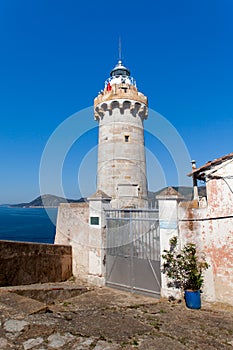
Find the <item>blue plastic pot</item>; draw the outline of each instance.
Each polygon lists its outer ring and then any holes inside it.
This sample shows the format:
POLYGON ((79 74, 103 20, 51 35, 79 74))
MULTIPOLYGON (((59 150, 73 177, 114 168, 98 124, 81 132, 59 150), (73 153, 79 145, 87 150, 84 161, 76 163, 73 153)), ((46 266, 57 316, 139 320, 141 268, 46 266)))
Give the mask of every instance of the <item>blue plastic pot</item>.
POLYGON ((185 291, 185 298, 186 306, 191 309, 200 309, 201 307, 201 297, 200 290, 196 291, 185 291))

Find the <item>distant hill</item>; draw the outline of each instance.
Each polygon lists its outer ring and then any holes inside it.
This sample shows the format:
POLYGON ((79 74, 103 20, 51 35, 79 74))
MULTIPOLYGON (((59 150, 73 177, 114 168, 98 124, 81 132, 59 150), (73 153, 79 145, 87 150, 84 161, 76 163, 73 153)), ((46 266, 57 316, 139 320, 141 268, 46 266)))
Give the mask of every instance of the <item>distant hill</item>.
POLYGON ((22 207, 26 208, 35 207, 58 207, 60 203, 67 203, 65 202, 71 203, 75 203, 84 202, 85 200, 85 198, 81 198, 77 200, 72 199, 68 199, 61 197, 49 194, 47 194, 38 197, 30 202, 26 203, 22 203, 10 205, 10 207, 22 207))
MULTIPOLYGON (((184 197, 186 201, 192 200, 193 196, 193 187, 181 186, 170 186, 172 187, 184 197)), ((160 194, 166 187, 156 192, 149 192, 148 194, 150 207, 155 208, 159 207, 158 206, 158 201, 156 200, 156 196, 160 194)), ((200 197, 206 196, 206 188, 205 186, 201 186, 199 187, 198 188, 198 192, 200 197)))
MULTIPOLYGON (((78 203, 83 202, 87 199, 85 198, 81 198, 77 200, 72 199, 68 199, 49 194, 47 194, 38 197, 32 201, 27 203, 22 203, 10 205, 10 207, 22 207, 26 208, 35 207, 58 207, 60 203, 78 203)), ((188 187, 182 186, 178 187, 176 186, 172 186, 175 190, 179 192, 186 200, 191 200, 193 196, 193 187, 188 187)), ((148 195, 149 199, 149 206, 153 208, 157 208, 158 204, 158 201, 156 200, 156 196, 162 192, 166 187, 156 192, 149 191, 148 195)), ((206 190, 205 186, 200 186, 199 188, 198 186, 199 196, 206 196, 206 190)))

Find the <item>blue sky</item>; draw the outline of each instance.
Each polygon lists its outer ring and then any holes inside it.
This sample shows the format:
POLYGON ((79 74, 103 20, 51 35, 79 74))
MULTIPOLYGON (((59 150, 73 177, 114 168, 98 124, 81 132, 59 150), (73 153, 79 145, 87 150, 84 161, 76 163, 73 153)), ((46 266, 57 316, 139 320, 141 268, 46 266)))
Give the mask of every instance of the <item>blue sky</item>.
MULTIPOLYGON (((130 69, 137 82, 139 90, 148 96, 150 108, 158 112, 167 119, 177 131, 184 142, 192 159, 196 159, 199 166, 207 161, 232 152, 233 110, 233 28, 232 24, 233 12, 233 0, 211 1, 188 0, 134 1, 117 2, 107 1, 92 2, 49 0, 32 1, 26 0, 0 1, 0 43, 1 47, 0 64, 0 113, 1 121, 0 136, 1 182, 0 203, 11 203, 31 200, 40 194, 39 183, 39 172, 42 153, 50 136, 65 119, 83 109, 93 105, 93 99, 103 87, 104 82, 118 59, 118 37, 122 37, 123 56, 124 62, 130 69)), ((88 117, 79 118, 79 122, 90 126, 89 131, 70 148, 63 165, 62 177, 65 196, 74 198, 92 193, 95 186, 95 178, 97 131, 96 125, 90 114, 91 121, 87 121, 88 117), (81 191, 77 183, 78 172, 82 179, 81 191), (80 171, 80 163, 83 159, 82 166, 80 171)), ((173 156, 160 141, 150 135, 149 119, 145 124, 147 130, 146 145, 149 151, 151 162, 148 166, 149 189, 156 190, 160 185, 159 179, 164 173, 166 185, 178 185, 175 167, 172 161, 173 156), (153 158, 158 160, 161 171, 154 167, 153 158)), ((151 118, 151 127, 156 129, 156 118, 151 118)), ((189 164, 184 164, 184 175, 187 171, 189 164)), ((178 146, 174 143, 174 149, 178 146)))

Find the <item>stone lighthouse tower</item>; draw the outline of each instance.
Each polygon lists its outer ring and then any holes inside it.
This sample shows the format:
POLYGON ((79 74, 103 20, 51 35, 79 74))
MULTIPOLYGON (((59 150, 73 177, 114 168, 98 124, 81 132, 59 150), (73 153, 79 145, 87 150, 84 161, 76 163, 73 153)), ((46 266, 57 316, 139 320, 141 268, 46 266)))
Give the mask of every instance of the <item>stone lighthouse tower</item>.
POLYGON ((104 90, 94 99, 94 112, 95 118, 99 123, 98 160, 97 185, 97 190, 100 190, 112 198, 111 205, 114 208, 147 208, 147 187, 146 164, 144 141, 144 128, 143 124, 148 115, 147 101, 147 97, 138 91, 135 80, 130 75, 129 69, 124 66, 120 59, 117 64, 110 74, 110 78, 106 79, 104 90))

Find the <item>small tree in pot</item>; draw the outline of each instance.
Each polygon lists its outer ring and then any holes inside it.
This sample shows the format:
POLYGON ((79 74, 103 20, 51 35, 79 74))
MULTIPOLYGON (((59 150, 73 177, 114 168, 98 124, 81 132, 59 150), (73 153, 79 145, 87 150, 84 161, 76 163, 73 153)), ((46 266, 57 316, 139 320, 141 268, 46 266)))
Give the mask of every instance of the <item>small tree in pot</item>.
POLYGON ((181 249, 179 248, 178 243, 177 237, 173 237, 170 241, 170 250, 164 250, 162 257, 164 259, 162 272, 167 275, 168 279, 168 287, 174 287, 183 290, 185 293, 185 297, 186 305, 191 308, 201 308, 200 290, 204 282, 203 273, 209 266, 205 259, 204 255, 197 253, 196 245, 192 243, 188 243, 181 249))

